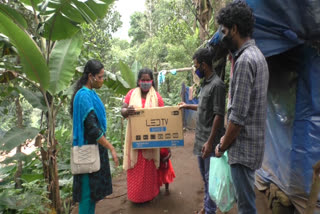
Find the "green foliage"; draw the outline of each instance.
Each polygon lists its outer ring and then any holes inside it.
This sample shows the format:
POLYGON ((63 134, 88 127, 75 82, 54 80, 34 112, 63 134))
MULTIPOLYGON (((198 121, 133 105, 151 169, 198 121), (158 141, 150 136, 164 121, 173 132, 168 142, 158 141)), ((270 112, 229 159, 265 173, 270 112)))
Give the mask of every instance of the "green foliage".
POLYGON ((0 212, 7 213, 43 213, 48 212, 47 205, 50 202, 47 198, 47 188, 44 178, 43 180, 42 164, 34 152, 23 160, 24 165, 22 178, 22 189, 15 189, 14 186, 13 177, 16 171, 16 165, 11 165, 0 168, 0 178, 4 180, 0 184, 0 212))
POLYGON ((23 70, 27 75, 30 79, 40 83, 41 87, 45 89, 49 86, 49 75, 48 68, 42 54, 37 46, 30 36, 18 26, 8 17, 0 10, 0 20, 1 18, 0 27, 0 32, 9 37, 11 42, 17 49, 23 66, 23 70))
POLYGON ((44 1, 42 0, 21 0, 21 2, 23 2, 25 4, 30 6, 37 5, 42 2, 44 1))
POLYGON ((181 91, 183 82, 186 86, 188 86, 192 85, 192 76, 191 72, 177 72, 176 76, 171 74, 172 73, 167 73, 165 77, 165 82, 159 86, 159 91, 163 98, 165 103, 165 105, 172 106, 176 105, 181 102, 181 91))
POLYGON ((6 16, 10 17, 15 23, 19 25, 23 28, 27 28, 27 23, 25 19, 24 19, 22 15, 15 10, 8 6, 1 4, 0 5, 0 11, 4 14, 6 14, 6 16))
POLYGON ((143 13, 139 12, 134 12, 132 16, 131 14, 130 21, 130 28, 128 32, 128 35, 133 38, 132 39, 131 44, 134 45, 138 45, 143 43, 148 36, 147 27, 147 20, 143 13))
MULTIPOLYGON (((131 43, 132 47, 126 51, 133 55, 134 59, 142 63, 143 67, 155 68, 159 71, 164 70, 168 70, 189 67, 192 65, 192 57, 197 48, 200 46, 199 33, 199 29, 190 27, 194 25, 194 15, 192 9, 188 6, 192 3, 190 1, 187 5, 185 0, 161 0, 157 1, 146 1, 147 8, 145 12, 138 12, 131 16, 129 35, 132 39, 131 43)), ((161 85, 159 90, 167 105, 175 105, 181 101, 180 93, 181 89, 181 83, 184 82, 187 86, 193 85, 191 72, 182 72, 174 76, 167 74, 165 84, 161 85)))
MULTIPOLYGON (((11 157, 7 157, 4 161, 0 162, 3 164, 8 164, 15 163, 17 161, 23 161, 27 159, 29 157, 23 153, 17 153, 15 154, 11 157)), ((8 151, 4 151, 4 152, 8 152, 11 150, 6 150, 8 151)), ((11 143, 8 147, 12 145, 11 143)))
POLYGON ((44 23, 43 32, 40 34, 47 39, 55 41, 56 40, 62 40, 74 36, 80 29, 78 25, 85 22, 89 23, 93 23, 97 18, 103 18, 107 11, 109 6, 114 0, 87 1, 70 0, 64 1, 59 1, 49 0, 47 6, 43 2, 41 9, 46 9, 41 13, 49 17, 44 23))
POLYGON ((199 32, 189 26, 193 26, 194 16, 183 0, 170 1, 164 0, 159 1, 151 1, 147 3, 147 10, 143 13, 135 13, 131 17, 129 35, 132 39, 131 44, 135 50, 131 52, 136 60, 142 63, 143 67, 147 67, 152 68, 156 67, 158 71, 164 69, 170 69, 190 66, 192 60, 192 56, 196 49, 201 44, 198 37, 199 32))
POLYGON ((113 90, 115 94, 125 95, 130 89, 130 87, 122 78, 119 74, 114 74, 110 72, 106 71, 107 78, 108 80, 103 83, 109 88, 113 90))
POLYGON ((133 63, 131 68, 130 70, 129 66, 121 61, 119 61, 118 67, 120 71, 115 74, 112 73, 108 71, 105 71, 105 72, 107 79, 104 83, 108 88, 112 89, 115 94, 120 95, 124 95, 131 89, 135 87, 136 87, 136 82, 137 74, 141 67, 140 63, 136 62, 133 63))
MULTIPOLYGON (((9 130, 13 127, 15 127, 17 123, 16 108, 15 102, 18 97, 20 101, 20 102, 23 107, 24 111, 23 124, 26 127, 30 127, 32 122, 31 113, 32 115, 33 110, 31 105, 23 98, 18 94, 17 89, 18 87, 14 88, 14 85, 18 85, 17 81, 13 80, 15 81, 9 82, 11 83, 9 86, 5 84, 0 84, 0 92, 1 90, 0 97, 0 138, 9 130)), ((32 96, 37 97, 37 93, 32 96)), ((0 140, 0 144, 2 143, 0 140)))
POLYGON ((44 111, 46 110, 46 107, 45 102, 43 96, 39 91, 35 92, 29 89, 30 88, 26 88, 18 86, 16 88, 33 107, 36 108, 40 109, 44 111))
POLYGON ((167 49, 163 42, 157 37, 151 37, 153 38, 149 38, 142 44, 141 44, 137 52, 137 57, 136 55, 137 61, 138 61, 142 62, 145 67, 153 68, 158 66, 157 65, 160 63, 165 62, 165 58, 167 54, 167 49))
MULTIPOLYGON (((129 86, 130 88, 134 88, 136 85, 136 79, 135 74, 137 74, 132 71, 131 70, 128 65, 127 65, 121 61, 120 60, 119 65, 120 71, 122 75, 122 77, 126 82, 129 86)), ((137 64, 135 64, 136 67, 134 68, 137 68, 137 64)))
MULTIPOLYGON (((133 50, 130 49, 130 45, 128 41, 124 40, 120 40, 120 39, 115 38, 113 39, 112 40, 111 52, 112 54, 110 60, 113 62, 119 62, 120 60, 130 65, 132 63, 133 59, 132 55, 133 50)), ((116 70, 116 66, 112 63, 109 64, 113 64, 113 66, 109 66, 107 65, 108 70, 112 70, 112 71, 116 70)))
POLYGON ((49 202, 46 196, 48 193, 44 184, 41 180, 36 180, 29 182, 23 183, 23 189, 15 189, 10 186, 14 185, 10 182, 4 190, 4 191, 0 192, 0 212, 7 213, 21 213, 25 214, 38 213, 44 213, 50 210, 45 206, 49 202))
POLYGON ((117 64, 119 61, 118 55, 111 50, 112 43, 112 38, 111 34, 117 31, 122 24, 120 20, 120 14, 112 8, 111 8, 106 17, 102 20, 98 20, 93 24, 90 25, 85 23, 81 25, 82 31, 83 36, 85 41, 81 51, 80 58, 80 64, 84 64, 90 59, 97 59, 101 61, 105 66, 105 70, 109 71, 113 71, 117 68, 117 64))
POLYGON ((14 148, 23 143, 27 139, 32 139, 37 135, 39 131, 37 129, 29 127, 23 128, 21 128, 15 127, 11 129, 0 139, 1 145, 1 150, 4 151, 10 151, 14 148))
MULTIPOLYGON (((133 73, 134 77, 134 83, 138 82, 137 81, 137 77, 140 69, 142 69, 142 65, 137 61, 134 61, 134 62, 131 67, 131 70, 134 74, 133 73)), ((132 86, 135 87, 135 86, 136 85, 132 86)))
POLYGON ((48 90, 53 95, 65 89, 69 85, 71 80, 74 75, 75 68, 77 64, 77 60, 80 54, 81 49, 83 41, 80 33, 70 38, 65 40, 61 40, 55 43, 55 45, 50 55, 49 67, 50 71, 50 86, 48 90))

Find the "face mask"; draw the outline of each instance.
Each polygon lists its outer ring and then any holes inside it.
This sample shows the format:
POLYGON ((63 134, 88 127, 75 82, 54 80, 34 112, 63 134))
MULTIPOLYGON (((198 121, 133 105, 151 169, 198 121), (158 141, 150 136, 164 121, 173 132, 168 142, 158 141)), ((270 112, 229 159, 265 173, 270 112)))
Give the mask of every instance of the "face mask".
POLYGON ((195 71, 197 72, 195 72, 200 79, 204 77, 204 73, 205 72, 201 71, 201 66, 195 71))
POLYGON ((151 81, 141 81, 140 79, 139 84, 139 85, 142 91, 144 92, 148 92, 150 89, 152 85, 152 81, 153 83, 152 79, 151 81))

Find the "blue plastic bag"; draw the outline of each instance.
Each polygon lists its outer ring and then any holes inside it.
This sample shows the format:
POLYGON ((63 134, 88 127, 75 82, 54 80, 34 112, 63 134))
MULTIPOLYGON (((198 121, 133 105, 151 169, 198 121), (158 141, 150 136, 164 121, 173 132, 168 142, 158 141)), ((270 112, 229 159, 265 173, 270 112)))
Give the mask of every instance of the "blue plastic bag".
POLYGON ((228 162, 227 152, 225 152, 223 156, 219 158, 211 157, 210 161, 209 178, 209 194, 211 198, 222 212, 226 212, 232 209, 233 205, 236 201, 233 183, 231 175, 231 171, 228 162))

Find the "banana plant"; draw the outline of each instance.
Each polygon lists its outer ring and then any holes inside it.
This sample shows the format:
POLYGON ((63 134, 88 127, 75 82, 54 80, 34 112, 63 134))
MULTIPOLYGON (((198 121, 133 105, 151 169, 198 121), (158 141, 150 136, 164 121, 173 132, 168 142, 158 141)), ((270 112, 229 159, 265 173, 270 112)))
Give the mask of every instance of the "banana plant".
POLYGON ((132 64, 131 68, 126 64, 121 61, 120 61, 118 65, 118 69, 120 72, 120 74, 114 74, 110 72, 106 71, 106 75, 108 79, 105 83, 106 86, 114 91, 116 94, 123 95, 127 94, 128 91, 133 88, 136 87, 137 75, 139 71, 142 67, 140 63, 136 61, 132 64))
MULTIPOLYGON (((104 17, 108 11, 109 5, 115 0, 19 0, 26 8, 31 10, 34 16, 33 22, 37 25, 37 30, 36 34, 28 33, 28 25, 22 14, 10 7, 4 4, 0 4, 0 36, 3 35, 9 40, 17 52, 22 66, 22 71, 17 73, 20 78, 31 83, 39 90, 40 94, 36 94, 25 88, 17 88, 20 92, 34 107, 39 108, 47 112, 47 128, 45 136, 47 145, 47 149, 42 157, 44 165, 44 176, 48 183, 49 198, 52 203, 52 208, 56 213, 61 213, 61 207, 57 161, 57 142, 55 138, 55 131, 56 117, 58 113, 59 107, 64 101, 64 97, 61 92, 68 87, 72 79, 83 42, 80 30, 82 22, 93 23, 96 19, 104 17)), ((26 140, 27 134, 25 129, 14 129, 6 135, 17 140, 10 144, 11 147, 26 140)), ((35 134, 34 130, 27 130, 28 135, 35 134)), ((1 140, 1 145, 5 145, 6 141, 1 140)))

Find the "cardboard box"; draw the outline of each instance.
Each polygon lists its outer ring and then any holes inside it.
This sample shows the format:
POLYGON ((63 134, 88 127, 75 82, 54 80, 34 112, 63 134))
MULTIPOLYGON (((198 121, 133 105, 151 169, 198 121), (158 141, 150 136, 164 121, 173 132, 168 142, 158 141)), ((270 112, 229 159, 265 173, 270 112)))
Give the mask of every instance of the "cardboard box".
POLYGON ((176 106, 174 107, 166 107, 148 108, 136 110, 136 114, 129 117, 131 124, 132 147, 135 149, 159 148, 163 147, 184 146, 182 111, 176 106))

